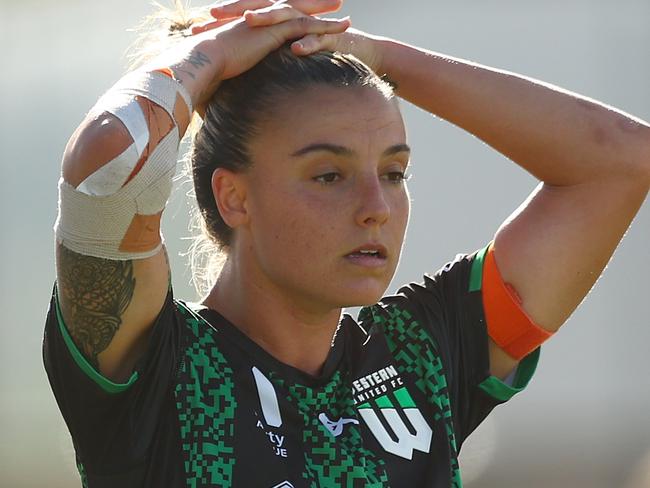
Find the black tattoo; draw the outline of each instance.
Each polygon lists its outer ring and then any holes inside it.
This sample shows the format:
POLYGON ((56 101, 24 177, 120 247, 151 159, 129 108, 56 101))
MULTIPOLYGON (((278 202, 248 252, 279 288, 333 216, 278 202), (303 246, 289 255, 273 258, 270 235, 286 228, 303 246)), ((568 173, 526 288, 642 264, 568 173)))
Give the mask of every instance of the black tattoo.
POLYGON ((199 69, 207 64, 211 64, 209 57, 200 51, 196 51, 195 53, 192 53, 188 60, 189 62, 194 68, 199 69))
POLYGON ((112 260, 92 257, 76 253, 58 244, 57 248, 58 288, 62 311, 71 335, 76 344, 93 366, 98 367, 97 355, 108 347, 122 322, 122 316, 133 297, 136 281, 133 275, 133 262, 112 260))
MULTIPOLYGON (((184 65, 187 69, 180 67, 175 67, 174 71, 176 75, 182 74, 194 80, 196 79, 196 74, 191 71, 190 68, 195 68, 193 69, 198 70, 207 65, 212 64, 210 58, 204 53, 200 51, 196 51, 191 54, 186 60, 189 65, 184 65)), ((177 79, 182 85, 183 81, 180 76, 177 79)))

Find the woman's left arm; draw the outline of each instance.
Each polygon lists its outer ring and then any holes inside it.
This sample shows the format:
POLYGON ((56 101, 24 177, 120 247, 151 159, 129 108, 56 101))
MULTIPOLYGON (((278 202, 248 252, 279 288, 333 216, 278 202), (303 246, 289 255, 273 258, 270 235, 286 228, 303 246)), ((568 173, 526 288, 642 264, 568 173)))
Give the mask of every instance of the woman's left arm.
MULTIPOLYGON (((541 181, 537 189, 500 227, 495 235, 494 256, 504 281, 511 284, 520 296, 524 310, 537 325, 553 333, 562 325, 595 283, 644 200, 650 187, 650 126, 646 122, 595 101, 539 81, 417 48, 389 39, 373 36, 349 28, 346 33, 335 35, 309 35, 294 44, 294 53, 305 55, 324 49, 352 53, 395 83, 400 97, 470 132, 521 166, 541 181)), ((490 340, 491 374, 503 378, 511 372, 517 362, 490 340)), ((223 19, 242 15, 247 8, 261 8, 272 0, 237 0, 213 10, 212 14, 223 19)), ((316 0, 286 0, 294 7, 309 15, 320 2, 316 0)), ((248 20, 253 26, 273 22, 273 11, 248 20)))
MULTIPOLYGON (((381 68, 398 86, 398 94, 403 98, 475 135, 542 181, 532 194, 497 230, 494 247, 495 259, 504 281, 511 284, 521 297, 523 307, 535 323, 553 333, 563 324, 589 291, 601 273, 647 195, 650 185, 650 126, 646 122, 590 99, 532 79, 419 49, 390 40, 380 40, 381 68)), ((491 371, 494 376, 505 377, 517 363, 491 341, 490 348, 491 371)))

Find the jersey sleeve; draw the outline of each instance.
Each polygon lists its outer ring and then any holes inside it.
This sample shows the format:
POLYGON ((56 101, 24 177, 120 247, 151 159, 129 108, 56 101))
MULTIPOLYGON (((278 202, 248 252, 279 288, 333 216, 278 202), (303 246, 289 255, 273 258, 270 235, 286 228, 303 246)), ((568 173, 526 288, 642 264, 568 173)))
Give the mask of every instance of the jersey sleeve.
POLYGON ((148 454, 166 404, 165 397, 173 394, 170 387, 177 366, 178 346, 178 323, 175 304, 170 290, 163 307, 152 329, 146 353, 137 363, 129 379, 123 383, 116 383, 101 375, 85 358, 74 344, 60 313, 55 286, 46 321, 43 345, 43 359, 48 378, 58 405, 73 440, 79 471, 88 486, 141 486, 148 454))
MULTIPOLYGON (((433 275, 425 275, 423 283, 412 283, 401 288, 395 296, 384 298, 382 305, 406 310, 414 319, 412 323, 414 327, 421 327, 437 349, 446 379, 452 415, 459 445, 482 422, 495 406, 507 401, 526 387, 534 373, 539 356, 539 347, 520 362, 516 370, 506 382, 490 375, 487 326, 484 308, 483 278, 485 249, 470 255, 459 255, 433 275)), ((512 307, 514 313, 521 308, 512 307)))

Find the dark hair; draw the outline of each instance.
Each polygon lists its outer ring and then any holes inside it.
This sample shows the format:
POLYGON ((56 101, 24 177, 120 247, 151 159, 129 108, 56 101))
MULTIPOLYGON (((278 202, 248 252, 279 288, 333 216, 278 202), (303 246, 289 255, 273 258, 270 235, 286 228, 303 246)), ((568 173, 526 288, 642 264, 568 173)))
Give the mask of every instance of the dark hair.
POLYGON ((307 56, 294 56, 288 44, 271 53, 251 69, 236 77, 223 81, 208 105, 202 125, 194 139, 190 160, 196 198, 203 221, 201 226, 212 242, 221 250, 227 250, 231 244, 232 230, 223 220, 217 208, 211 186, 212 173, 219 167, 238 172, 245 171, 252 163, 249 153, 248 143, 257 130, 257 125, 266 117, 271 117, 274 108, 281 97, 293 94, 315 85, 335 87, 370 87, 378 90, 388 98, 393 98, 393 90, 390 84, 372 71, 369 67, 353 56, 334 52, 320 52, 307 56))

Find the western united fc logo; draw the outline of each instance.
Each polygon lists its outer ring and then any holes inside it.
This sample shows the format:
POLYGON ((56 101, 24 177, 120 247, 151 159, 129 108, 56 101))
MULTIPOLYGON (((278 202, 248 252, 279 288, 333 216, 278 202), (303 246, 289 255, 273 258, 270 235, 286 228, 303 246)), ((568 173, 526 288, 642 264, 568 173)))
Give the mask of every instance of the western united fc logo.
POLYGON ((431 445, 432 431, 426 420, 419 410, 394 366, 389 366, 353 381, 353 396, 359 414, 384 450, 388 452, 411 461, 414 449, 428 454, 431 445), (409 427, 404 419, 408 420, 409 427), (390 427, 391 433, 386 426, 390 427))

